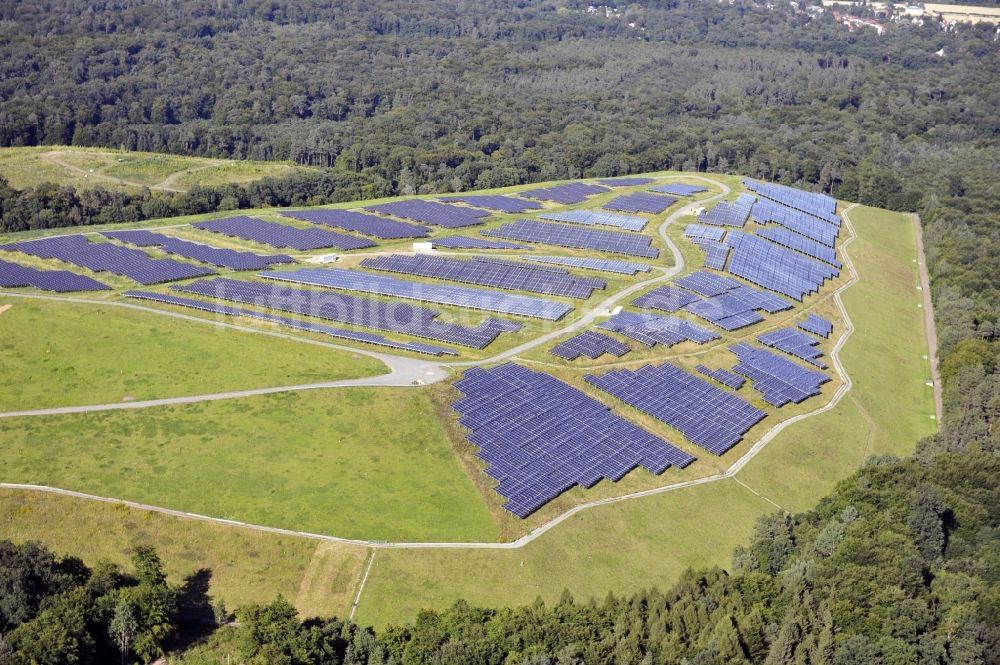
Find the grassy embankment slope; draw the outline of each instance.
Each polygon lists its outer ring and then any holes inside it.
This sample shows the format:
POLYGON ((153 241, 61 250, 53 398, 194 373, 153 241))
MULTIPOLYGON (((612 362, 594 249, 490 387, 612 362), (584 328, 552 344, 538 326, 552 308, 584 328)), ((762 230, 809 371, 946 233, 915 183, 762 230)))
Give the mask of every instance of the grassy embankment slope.
POLYGON ((23 189, 47 182, 62 186, 72 186, 79 190, 100 187, 111 190, 134 191, 145 187, 167 191, 186 191, 195 186, 216 186, 229 183, 242 184, 268 176, 282 175, 307 168, 279 162, 215 159, 155 153, 63 146, 0 148, 0 174, 16 189, 23 189))

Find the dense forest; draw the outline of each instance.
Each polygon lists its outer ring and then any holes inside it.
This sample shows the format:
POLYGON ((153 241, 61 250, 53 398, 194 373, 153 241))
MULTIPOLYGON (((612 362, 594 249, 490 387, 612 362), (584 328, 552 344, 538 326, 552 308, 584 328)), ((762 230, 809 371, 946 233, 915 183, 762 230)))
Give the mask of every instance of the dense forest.
MULTIPOLYGON (((241 663, 436 663, 935 664, 1000 664, 1000 225, 1000 48, 993 25, 942 31, 934 25, 892 25, 885 36, 848 31, 825 14, 812 18, 787 6, 666 1, 621 4, 618 18, 586 13, 586 3, 445 0, 405 2, 170 2, 0 2, 0 145, 71 143, 202 155, 286 159, 324 168, 306 176, 170 195, 80 191, 46 185, 20 193, 0 184, 0 216, 5 230, 123 221, 249 206, 318 203, 396 193, 453 191, 550 179, 671 169, 739 173, 831 192, 842 198, 921 214, 931 275, 945 400, 943 427, 908 459, 873 459, 810 512, 764 518, 727 570, 692 571, 669 590, 495 610, 459 604, 376 634, 338 619, 300 619, 286 600, 237 610, 238 625, 214 632, 241 663)), ((153 552, 137 551, 134 571, 84 564, 34 545, 0 544, 0 663, 94 663, 116 658, 125 635, 129 653, 148 662, 176 641, 229 618, 197 589, 166 584, 153 552)), ((216 662, 195 650, 189 662, 216 662)))

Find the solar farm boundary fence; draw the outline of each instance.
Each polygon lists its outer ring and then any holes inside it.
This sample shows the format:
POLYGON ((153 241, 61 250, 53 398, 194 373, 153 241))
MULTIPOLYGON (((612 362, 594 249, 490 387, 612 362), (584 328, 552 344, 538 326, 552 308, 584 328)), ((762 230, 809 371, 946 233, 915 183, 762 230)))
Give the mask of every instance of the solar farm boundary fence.
MULTIPOLYGON (((263 532, 360 546, 376 549, 520 549, 576 514, 588 509, 675 491, 734 477, 781 432, 791 424, 833 409, 854 385, 839 358, 840 351, 856 329, 841 299, 842 292, 857 282, 858 276, 850 256, 843 252, 851 277, 832 294, 845 324, 844 330, 831 351, 830 358, 843 382, 824 406, 777 423, 725 471, 703 477, 619 496, 595 500, 577 505, 513 541, 501 543, 475 542, 394 542, 352 539, 247 523, 226 518, 208 516, 47 486, 7 483, 0 483, 0 488, 49 493, 128 506, 143 510, 263 532)), ((842 243, 845 248, 857 237, 847 213, 858 205, 853 203, 841 213, 851 235, 842 243)), ((23 297, 40 297, 48 299, 80 302, 80 299, 14 294, 23 297)), ((494 357, 474 364, 486 364, 497 362, 494 357)), ((106 305, 109 301, 89 301, 106 305)), ((123 406, 115 404, 106 406, 118 408, 123 406)), ((660 231, 665 233, 666 221, 660 231)), ((0 417, 11 415, 0 413, 0 417)))

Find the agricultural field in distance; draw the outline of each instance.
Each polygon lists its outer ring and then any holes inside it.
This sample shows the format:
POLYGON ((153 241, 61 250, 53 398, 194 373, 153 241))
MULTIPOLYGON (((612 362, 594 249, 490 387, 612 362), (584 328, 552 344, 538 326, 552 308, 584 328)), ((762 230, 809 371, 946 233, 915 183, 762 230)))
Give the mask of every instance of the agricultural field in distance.
POLYGON ((31 187, 47 182, 59 185, 70 185, 79 190, 97 187, 113 190, 136 190, 145 187, 156 190, 171 191, 185 191, 195 186, 216 186, 226 184, 243 184, 268 176, 278 176, 307 168, 280 162, 271 162, 193 157, 166 154, 64 146, 0 148, 0 173, 16 190, 31 187))
MULTIPOLYGON (((530 321, 481 350, 450 346, 460 362, 491 367, 503 359, 550 374, 602 402, 614 412, 699 458, 693 465, 657 476, 638 468, 616 483, 603 480, 591 489, 572 488, 523 521, 506 512, 451 405, 460 395, 452 385, 465 369, 442 358, 362 346, 236 317, 223 317, 169 305, 143 302, 143 309, 115 307, 129 280, 88 272, 113 287, 85 298, 35 299, 0 293, 1 314, 2 411, 96 404, 351 379, 372 384, 135 409, 0 419, 6 454, 0 462, 0 481, 46 485, 215 517, 362 541, 335 543, 198 521, 193 544, 182 545, 190 523, 178 517, 61 496, 0 489, 0 537, 41 540, 51 545, 121 561, 129 545, 146 541, 159 547, 173 579, 180 580, 202 559, 213 569, 212 592, 233 606, 283 593, 304 612, 344 613, 359 592, 356 621, 377 626, 410 618, 422 607, 444 607, 460 597, 485 606, 556 600, 565 587, 579 599, 667 584, 687 566, 726 565, 732 546, 746 538, 757 516, 776 510, 801 511, 873 455, 908 453, 916 439, 935 430, 912 222, 904 215, 857 207, 838 242, 838 257, 850 257, 859 279, 853 283, 848 268, 793 308, 705 344, 645 347, 632 341, 630 355, 566 361, 547 352, 584 319, 600 322, 606 301, 638 313, 631 299, 667 282, 677 248, 685 273, 702 268, 704 254, 682 234, 700 200, 733 199, 743 190, 738 177, 710 175, 707 192, 682 200, 650 218, 644 232, 661 252, 651 271, 630 277, 607 275, 607 287, 584 301, 550 296, 575 308, 559 324, 530 321), (723 456, 710 455, 669 425, 587 385, 584 374, 669 360, 691 372, 700 361, 714 367, 733 363, 728 345, 798 321, 809 310, 833 321, 834 334, 817 345, 829 359, 851 323, 855 329, 839 353, 846 377, 831 368, 820 393, 800 404, 770 409, 749 383, 734 392, 769 415, 723 456), (389 353, 406 366, 437 367, 448 379, 430 386, 384 387, 373 383, 390 369, 370 354, 389 353), (710 482, 588 508, 513 549, 464 548, 462 543, 501 543, 524 537, 580 504, 709 478, 710 482), (778 424, 795 418, 735 475, 720 476, 778 424), (257 590, 242 584, 270 566, 281 573, 257 590), (91 529, 107 530, 113 537, 81 546, 91 529), (232 542, 244 542, 255 554, 246 562, 232 542), (439 542, 449 547, 406 547, 413 542, 439 542), (512 352, 548 334, 552 340, 512 352), (246 330, 215 326, 222 319, 246 330)), ((187 219, 121 226, 162 229, 169 235, 257 253, 277 252, 271 247, 182 226, 187 219)), ((127 167, 113 161, 81 168, 132 181, 171 178, 177 163, 127 167)), ((336 267, 359 269, 363 255, 411 252, 411 239, 341 254, 336 267)), ((533 250, 494 252, 508 259, 531 253, 599 259, 595 251, 536 245, 533 250)), ((435 304, 445 320, 474 325, 488 314, 435 304)), ((483 228, 433 231, 433 236, 471 234, 530 214, 492 214, 483 228)), ((567 208, 593 208, 637 186, 603 194, 567 208)), ((295 268, 316 263, 323 252, 294 252, 295 268)), ((269 210, 244 213, 305 228, 269 210)), ((226 277, 270 284, 257 275, 220 271, 226 277)), ((666 183, 691 177, 678 173, 656 173, 666 183)), ((222 166, 186 167, 191 177, 222 166)), ((55 268, 54 261, 38 260, 35 267, 55 268)), ((368 201, 336 205, 355 209, 368 201)), ((410 343, 422 338, 395 334, 410 343)))

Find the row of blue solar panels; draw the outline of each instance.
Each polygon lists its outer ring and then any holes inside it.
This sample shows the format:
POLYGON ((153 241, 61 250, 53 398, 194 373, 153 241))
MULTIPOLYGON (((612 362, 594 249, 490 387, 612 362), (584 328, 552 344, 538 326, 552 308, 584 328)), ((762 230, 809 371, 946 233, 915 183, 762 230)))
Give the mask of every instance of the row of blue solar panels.
POLYGON ((307 222, 340 228, 346 230, 383 239, 418 238, 426 237, 430 232, 429 228, 422 226, 388 219, 360 212, 341 209, 312 209, 303 211, 281 211, 282 215, 307 222))
POLYGON ((140 247, 158 247, 165 252, 216 266, 239 270, 264 270, 275 264, 295 263, 288 255, 260 255, 250 252, 215 247, 143 230, 102 232, 104 237, 140 247))
POLYGON ((489 216, 490 212, 472 208, 419 199, 410 199, 369 206, 365 208, 367 210, 424 223, 450 228, 459 228, 482 224, 482 218, 489 216))
POLYGON ((515 332, 522 327, 517 323, 490 318, 474 328, 436 320, 438 311, 397 301, 387 302, 330 291, 293 288, 283 284, 250 282, 220 278, 212 280, 200 280, 188 285, 172 287, 176 291, 221 299, 264 308, 385 331, 394 332, 480 349, 490 344, 504 331, 515 332))
POLYGON ((510 196, 496 195, 454 195, 456 196, 439 197, 442 202, 462 202, 473 206, 510 213, 519 213, 539 209, 541 205, 533 201, 527 201, 510 196))
POLYGON ((601 179, 597 181, 603 185, 610 187, 622 187, 639 186, 653 183, 656 179, 647 177, 619 177, 615 178, 601 179))
POLYGON ((576 276, 568 273, 518 263, 460 259, 421 255, 391 255, 367 258, 360 264, 363 268, 460 282, 509 290, 522 291, 584 299, 590 298, 594 290, 606 288, 606 282, 601 279, 576 276))
POLYGON ((596 259, 577 257, 543 256, 522 256, 521 259, 529 261, 587 269, 627 275, 634 275, 640 272, 647 272, 651 269, 650 265, 626 261, 607 259, 596 259))
POLYGON ((690 224, 685 228, 683 235, 690 238, 707 239, 705 240, 721 241, 727 231, 723 228, 694 223, 696 224, 690 224))
POLYGON ((481 233, 486 236, 567 247, 598 250, 613 253, 650 258, 657 258, 660 252, 651 246, 651 237, 622 232, 605 231, 589 228, 577 228, 564 225, 531 220, 518 220, 481 233))
POLYGON ((742 286, 740 282, 731 278, 701 270, 686 275, 676 280, 676 284, 686 289, 707 297, 712 297, 742 286))
POLYGON ((589 375, 585 377, 586 381, 645 413, 664 422, 678 430, 689 440, 716 455, 722 455, 740 441, 747 431, 766 416, 765 412, 752 406, 738 395, 717 387, 669 363, 658 366, 644 366, 636 370, 614 370, 601 376, 589 375))
POLYGON ((64 270, 42 270, 24 266, 0 260, 0 288, 13 288, 32 287, 43 290, 55 292, 66 292, 108 290, 110 287, 94 279, 64 270))
POLYGON ((263 273, 259 276, 267 278, 330 288, 397 297, 420 301, 550 320, 559 320, 574 308, 569 305, 531 296, 448 285, 436 285, 350 270, 329 268, 313 269, 308 268, 285 272, 263 273))
POLYGON ((650 188, 649 191, 659 193, 663 193, 678 196, 688 196, 699 193, 708 191, 707 187, 680 183, 670 183, 668 184, 658 185, 650 188))
POLYGON ((757 341, 767 346, 777 349, 806 361, 822 369, 826 369, 827 365, 821 359, 823 355, 822 351, 817 348, 818 341, 803 332, 791 327, 786 327, 758 335, 757 341))
POLYGON ((531 248, 524 246, 511 243, 484 240, 479 238, 455 235, 435 238, 431 241, 433 246, 451 249, 484 249, 507 250, 523 250, 531 248))
POLYGON ((704 267, 722 271, 725 269, 730 251, 728 246, 718 242, 708 241, 696 241, 699 247, 705 252, 704 267))
POLYGON ((606 187, 599 185, 576 182, 545 188, 540 188, 518 192, 519 196, 533 199, 546 200, 568 205, 579 203, 596 194, 611 191, 606 187))
POLYGON ((653 309, 672 313, 678 311, 686 306, 699 300, 700 298, 672 285, 664 285, 634 299, 631 304, 644 309, 653 309))
POLYGON ((740 359, 733 371, 746 377, 752 381, 754 389, 761 393, 765 401, 775 407, 780 407, 790 402, 799 403, 812 396, 819 394, 821 385, 830 380, 828 376, 820 372, 809 369, 767 350, 739 342, 729 348, 740 359))
POLYGON ((538 216, 542 219, 585 225, 599 225, 610 226, 630 231, 640 232, 649 223, 646 218, 638 216, 616 214, 597 211, 577 210, 569 210, 544 213, 538 216))
POLYGON ((395 342, 376 334, 352 331, 266 313, 188 298, 152 292, 138 291, 127 291, 123 296, 196 309, 202 311, 230 316, 239 316, 276 324, 302 331, 327 335, 339 339, 372 344, 393 349, 410 351, 438 356, 456 354, 449 349, 420 343, 395 342))
POLYGON ((643 192, 630 194, 616 197, 602 206, 604 209, 635 213, 640 212, 655 214, 660 214, 678 200, 673 197, 643 192))
POLYGON ((490 369, 472 368, 454 385, 464 396, 451 406, 461 415, 459 422, 471 431, 468 440, 479 448, 477 456, 487 464, 486 473, 497 481, 496 492, 507 499, 504 508, 518 517, 526 517, 573 486, 591 487, 604 478, 615 482, 639 465, 657 475, 671 466, 685 467, 694 461, 693 457, 673 445, 614 414, 601 402, 547 374, 508 363, 490 369))
POLYGON ((800 235, 829 247, 834 247, 839 233, 838 227, 794 209, 786 207, 772 201, 762 199, 753 205, 751 212, 753 219, 760 224, 771 222, 778 224, 800 235))
POLYGON ((727 269, 730 273, 746 279, 752 283, 800 301, 808 294, 818 292, 826 280, 839 276, 839 270, 831 266, 791 250, 785 249, 769 241, 743 232, 733 231, 728 234, 725 241, 732 249, 731 256, 727 269))
POLYGON ((314 227, 305 229, 244 216, 236 216, 191 224, 197 228, 231 237, 235 237, 280 248, 289 248, 301 251, 323 248, 335 248, 343 250, 350 250, 375 246, 373 241, 314 227))
POLYGON ((77 234, 19 242, 0 246, 0 250, 20 252, 41 258, 56 259, 98 272, 109 272, 127 277, 141 284, 147 285, 214 274, 210 269, 170 259, 154 259, 140 250, 127 248, 111 243, 92 243, 85 236, 77 234))
POLYGON ((629 346, 606 335, 593 331, 586 331, 560 343, 549 350, 550 354, 572 361, 582 355, 595 359, 605 354, 610 354, 620 358, 631 350, 629 346))
POLYGON ((826 338, 832 333, 833 325, 831 321, 812 313, 808 313, 806 320, 798 323, 798 327, 806 331, 820 336, 826 338))
POLYGON ((645 313, 637 313, 622 311, 600 324, 600 328, 617 332, 650 347, 659 344, 669 347, 682 342, 687 341, 703 344, 719 338, 716 333, 688 321, 672 316, 661 316, 645 313))
POLYGON ((726 292, 686 305, 684 309, 728 331, 735 330, 765 320, 756 310, 762 310, 773 313, 791 308, 791 303, 777 296, 742 285, 726 292))
POLYGON ((699 373, 713 379, 722 384, 735 390, 741 389, 747 379, 741 376, 724 369, 720 368, 713 370, 702 364, 698 364, 695 368, 699 373))
POLYGON ((757 228, 756 235, 788 248, 818 259, 830 264, 839 269, 843 266, 836 256, 835 249, 780 227, 757 228))
POLYGON ((744 179, 743 183, 746 188, 757 193, 761 196, 778 202, 785 206, 797 209, 838 226, 842 223, 836 213, 836 200, 829 196, 819 193, 809 192, 787 186, 744 179))
POLYGON ((722 201, 710 210, 696 217, 700 223, 719 226, 743 227, 749 217, 755 200, 753 196, 741 192, 735 201, 722 201))

